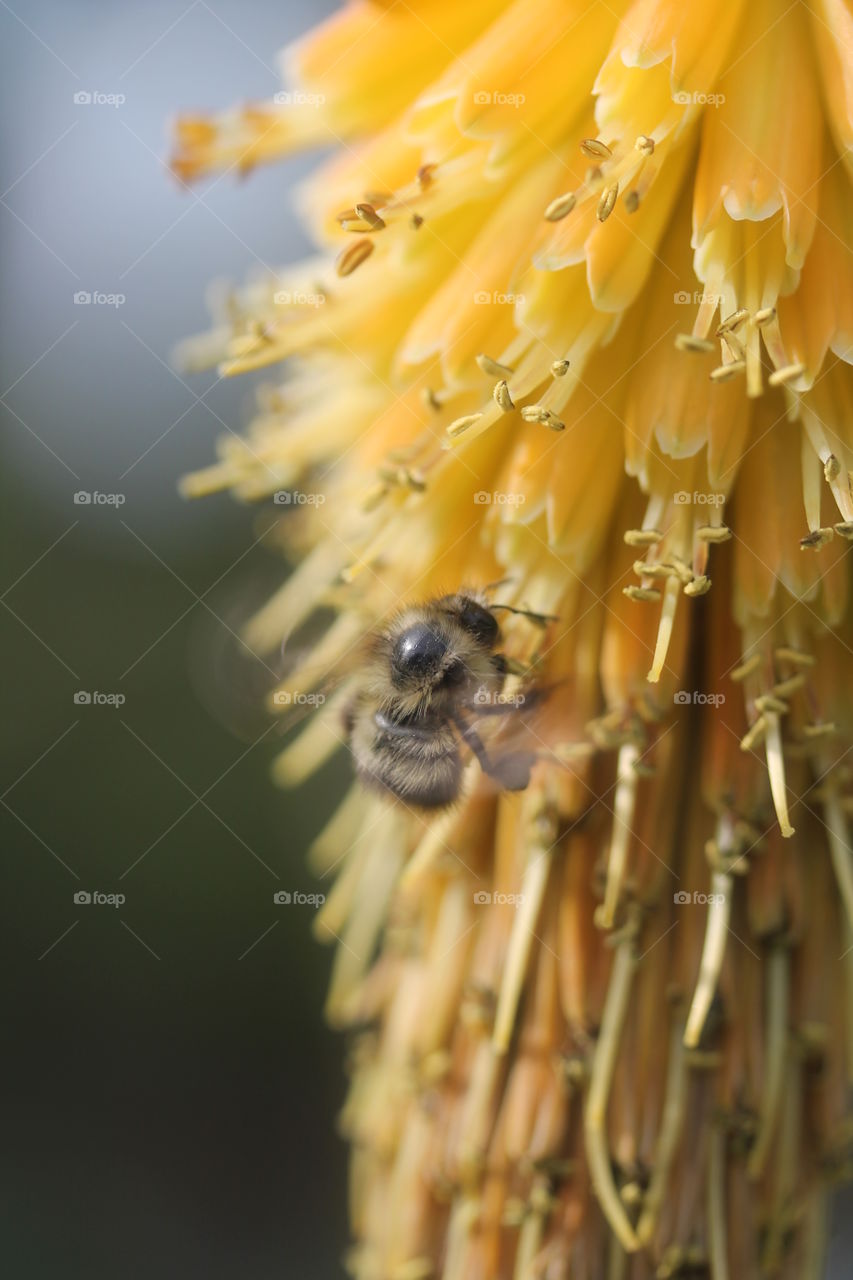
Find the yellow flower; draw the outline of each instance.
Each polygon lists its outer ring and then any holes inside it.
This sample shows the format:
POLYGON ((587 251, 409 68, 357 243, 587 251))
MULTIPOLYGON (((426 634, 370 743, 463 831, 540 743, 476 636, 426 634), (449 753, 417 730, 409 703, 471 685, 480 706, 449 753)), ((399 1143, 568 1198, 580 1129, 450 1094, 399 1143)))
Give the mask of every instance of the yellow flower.
MULTIPOLYGON (((290 51, 291 87, 270 104, 178 123, 175 170, 186 179, 213 168, 247 169, 303 146, 339 144, 301 198, 320 247, 316 260, 256 282, 229 299, 214 333, 187 345, 189 364, 220 360, 226 374, 279 365, 245 441, 223 440, 218 463, 186 482, 193 494, 228 485, 249 498, 300 487, 283 528, 302 554, 297 569, 248 629, 251 646, 272 649, 323 605, 337 617, 283 693, 316 689, 399 604, 504 579, 501 600, 559 617, 544 635, 519 616, 502 626, 506 651, 554 688, 535 721, 544 755, 525 793, 494 796, 471 765, 462 802, 430 820, 354 789, 316 844, 315 866, 338 877, 318 923, 321 936, 341 939, 328 1009, 339 1024, 370 1027, 357 1038, 345 1127, 353 1142, 353 1274, 366 1280, 767 1275, 820 1276, 830 1182, 849 1167, 853 1065, 852 645, 847 544, 853 537, 853 15, 846 0, 633 0, 356 1, 290 51)), ((282 780, 298 780, 339 747, 349 675, 278 763, 282 780)))

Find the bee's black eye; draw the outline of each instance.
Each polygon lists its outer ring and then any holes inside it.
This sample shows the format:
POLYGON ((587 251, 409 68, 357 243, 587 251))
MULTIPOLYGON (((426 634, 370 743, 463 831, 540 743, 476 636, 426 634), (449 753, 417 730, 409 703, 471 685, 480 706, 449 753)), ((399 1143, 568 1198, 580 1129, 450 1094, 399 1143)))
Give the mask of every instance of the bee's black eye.
POLYGON ((459 619, 464 628, 481 643, 489 646, 493 645, 498 635, 498 623, 491 612, 472 599, 466 599, 459 614, 459 619))
POLYGON ((423 623, 416 623, 401 634, 395 645, 392 657, 392 664, 395 671, 401 675, 417 677, 426 677, 438 671, 447 651, 447 643, 438 631, 423 623))

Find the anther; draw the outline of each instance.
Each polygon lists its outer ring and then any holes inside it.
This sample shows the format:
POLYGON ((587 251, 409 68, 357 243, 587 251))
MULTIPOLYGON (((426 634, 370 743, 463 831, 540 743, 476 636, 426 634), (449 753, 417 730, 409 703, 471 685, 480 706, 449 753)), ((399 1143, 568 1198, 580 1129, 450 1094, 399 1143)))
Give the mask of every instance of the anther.
POLYGON ((801 362, 788 365, 775 370, 768 378, 768 384, 773 387, 782 385, 786 385, 800 377, 805 372, 805 365, 801 362))
POLYGON ((373 252, 374 246, 371 241, 362 239, 347 246, 337 258, 335 266, 336 274, 340 277, 346 277, 353 273, 373 252))
POLYGON ((573 193, 566 193, 554 199, 546 208, 544 214, 545 219, 551 222, 556 222, 561 220, 567 216, 575 207, 576 203, 576 195, 573 193))

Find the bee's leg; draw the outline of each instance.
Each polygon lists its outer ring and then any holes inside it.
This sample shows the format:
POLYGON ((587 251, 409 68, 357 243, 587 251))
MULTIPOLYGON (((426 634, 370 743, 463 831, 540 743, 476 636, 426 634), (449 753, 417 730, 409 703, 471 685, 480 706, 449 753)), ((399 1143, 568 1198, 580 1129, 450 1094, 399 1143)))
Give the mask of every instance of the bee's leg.
POLYGON ((515 615, 527 617, 536 625, 544 627, 550 622, 559 621, 558 615, 552 615, 542 614, 526 609, 505 604, 498 604, 496 603, 489 606, 492 611, 497 610, 501 610, 509 612, 515 615))
POLYGON ((493 778, 506 790, 524 790, 529 783, 531 769, 536 760, 536 754, 531 752, 513 752, 494 758, 490 756, 476 730, 459 718, 455 718, 454 722, 464 742, 477 758, 484 773, 493 778))

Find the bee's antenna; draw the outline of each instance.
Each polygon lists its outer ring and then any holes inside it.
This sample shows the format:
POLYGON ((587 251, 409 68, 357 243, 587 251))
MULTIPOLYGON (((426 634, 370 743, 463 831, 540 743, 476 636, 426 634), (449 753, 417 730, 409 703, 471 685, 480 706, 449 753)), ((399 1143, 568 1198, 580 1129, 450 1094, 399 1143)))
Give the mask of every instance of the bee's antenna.
POLYGON ((494 590, 506 585, 511 585, 513 581, 513 577, 505 577, 505 578, 486 584, 484 589, 486 592, 494 590))
POLYGON ((528 618, 537 625, 545 627, 549 622, 559 621, 558 615, 550 615, 538 613, 533 611, 505 604, 500 604, 496 603, 489 606, 490 610, 504 610, 516 615, 523 616, 528 618))

